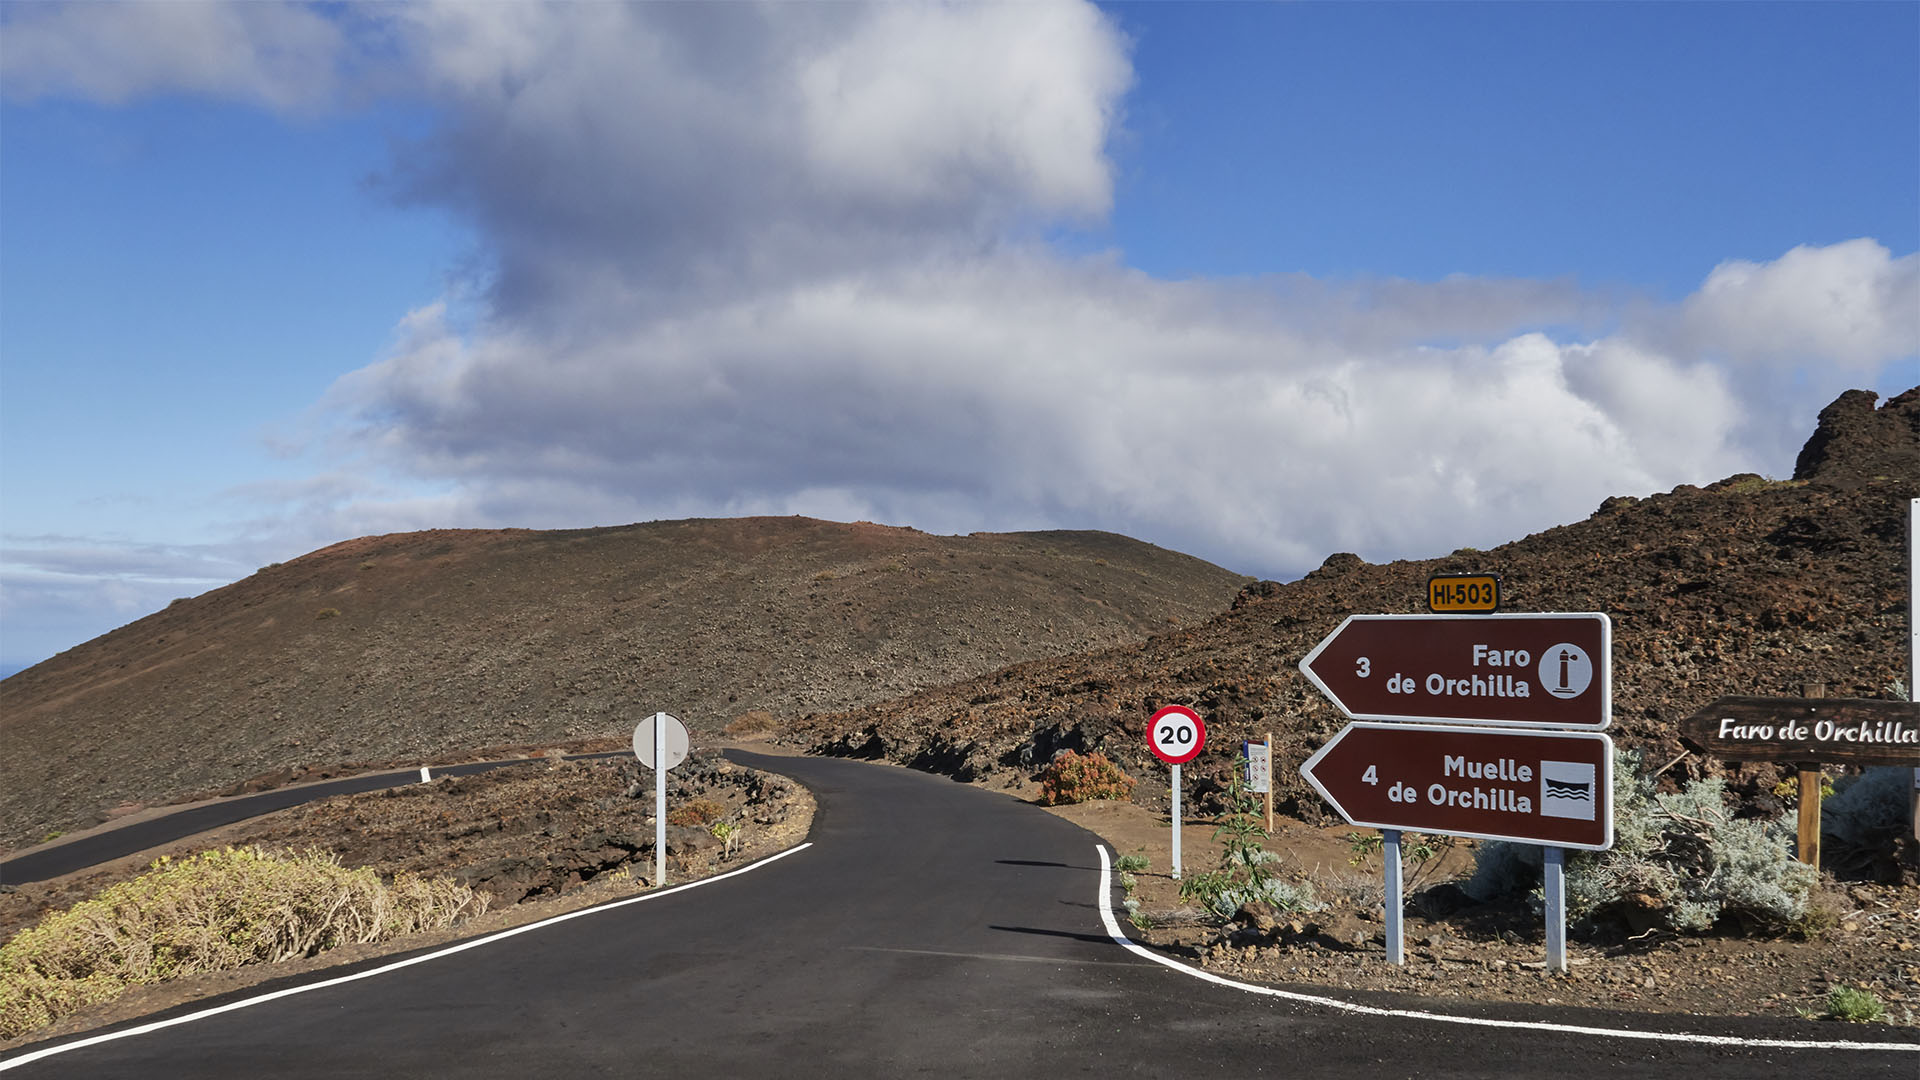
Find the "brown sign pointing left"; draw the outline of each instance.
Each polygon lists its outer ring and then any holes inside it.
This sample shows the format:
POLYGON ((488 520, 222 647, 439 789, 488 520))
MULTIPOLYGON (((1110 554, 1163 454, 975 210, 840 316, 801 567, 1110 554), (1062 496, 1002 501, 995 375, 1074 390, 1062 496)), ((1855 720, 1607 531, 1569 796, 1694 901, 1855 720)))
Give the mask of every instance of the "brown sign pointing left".
POLYGON ((1605 734, 1398 724, 1351 723, 1302 765, 1302 776, 1353 825, 1598 850, 1612 847, 1612 742, 1605 734))

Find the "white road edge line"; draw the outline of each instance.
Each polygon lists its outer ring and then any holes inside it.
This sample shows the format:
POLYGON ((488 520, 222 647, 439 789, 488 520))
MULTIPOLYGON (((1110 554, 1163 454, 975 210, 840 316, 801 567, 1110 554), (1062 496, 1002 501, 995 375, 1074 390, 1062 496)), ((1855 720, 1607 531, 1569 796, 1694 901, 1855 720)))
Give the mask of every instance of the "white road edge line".
POLYGON ((449 947, 357 973, 293 987, 229 1003, 197 1012, 91 1037, 0 1061, 0 1072, 62 1053, 192 1022, 286 997, 374 977, 486 945, 569 920, 667 896, 751 872, 811 847, 812 842, 806 842, 727 873, 567 913, 455 944, 449 947))
POLYGON ((1871 1043, 1865 1042, 1764 1039, 1588 1027, 1541 1022, 1516 1021, 1456 1016, 1408 1010, 1381 1009, 1335 999, 1235 981, 1187 965, 1135 943, 1122 932, 1111 905, 1111 862, 1105 845, 1095 845, 1101 860, 1100 892, 1097 905, 1108 933, 1115 943, 1144 958, 1194 978, 1254 994, 1321 1006, 1360 1015, 1422 1020, 1471 1026, 1539 1031, 1613 1038, 1751 1048, 1920 1052, 1920 1043, 1871 1043))

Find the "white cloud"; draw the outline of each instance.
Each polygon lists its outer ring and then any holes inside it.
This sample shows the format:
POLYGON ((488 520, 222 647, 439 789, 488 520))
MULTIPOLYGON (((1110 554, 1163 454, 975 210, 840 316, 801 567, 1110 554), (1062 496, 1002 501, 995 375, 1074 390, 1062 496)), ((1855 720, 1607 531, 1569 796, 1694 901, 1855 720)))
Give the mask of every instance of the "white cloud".
POLYGON ((444 126, 397 153, 384 190, 455 213, 477 230, 493 266, 480 318, 456 327, 440 303, 407 314, 386 357, 339 380, 327 404, 345 423, 329 473, 289 489, 249 492, 248 550, 293 552, 354 535, 431 526, 564 526, 695 515, 798 513, 889 521, 940 531, 1058 527, 1112 528, 1262 575, 1293 576, 1338 549, 1386 559, 1488 545, 1587 514, 1606 496, 1708 481, 1742 469, 1783 473, 1826 399, 1913 362, 1920 337, 1920 259, 1863 239, 1716 267, 1693 297, 1665 306, 1554 280, 1157 280, 1125 267, 1123 252, 1070 260, 1030 241, 1052 223, 1099 218, 1113 202, 1112 143, 1132 74, 1125 41, 1094 6, 1067 2, 1031 4, 421 4, 321 10, 264 5, 8 8, 3 69, 9 94, 200 92, 288 107, 327 101, 350 70, 431 99, 444 126))
POLYGON ((75 95, 112 104, 153 93, 187 93, 238 99, 278 108, 307 107, 324 104, 339 88, 338 66, 346 57, 347 37, 340 24, 305 6, 280 3, 206 3, 193 0, 171 0, 165 3, 8 3, 0 27, 0 82, 9 96, 30 99, 48 95, 75 95))
POLYGON ((808 277, 883 266, 938 250, 974 250, 1035 215, 1098 216, 1111 203, 1111 166, 1103 151, 1131 73, 1120 36, 1089 4, 739 5, 431 4, 395 9, 394 26, 448 120, 444 131, 399 159, 385 183, 401 199, 454 208, 480 226, 495 260, 492 300, 497 315, 554 327, 617 303, 670 311, 690 298, 746 294, 808 277))
MULTIPOLYGON (((1348 340, 1342 322, 1303 331, 1229 289, 1159 282, 1105 261, 1066 262, 1037 250, 1005 250, 967 260, 939 260, 889 275, 831 278, 655 320, 629 321, 591 341, 496 329, 468 341, 418 312, 391 357, 342 381, 336 397, 399 462, 458 484, 507 522, 562 524, 570 507, 672 507, 676 513, 780 512, 795 506, 955 530, 1056 525, 1103 526, 1159 540, 1177 534, 1193 549, 1251 571, 1298 572, 1338 547, 1379 555, 1416 554, 1505 538, 1588 513, 1603 497, 1725 475, 1741 463, 1729 441, 1736 401, 1719 375, 1612 339, 1562 346, 1535 332, 1449 348, 1348 340)), ((1385 322, 1416 328, 1432 297, 1406 283, 1365 301, 1385 322)), ((1455 281, 1431 288, 1465 301, 1472 291, 1455 281)))
POLYGON ((1798 246, 1768 264, 1732 259, 1715 267, 1699 290, 1685 301, 1680 316, 1682 341, 1693 350, 1725 357, 1737 364, 1779 369, 1816 364, 1856 376, 1871 375, 1893 361, 1913 357, 1920 346, 1920 253, 1896 258, 1873 239, 1860 238, 1824 247, 1798 246))
POLYGON ((0 539, 0 667, 38 660, 158 609, 179 598, 198 594, 249 573, 254 567, 237 560, 234 546, 172 545, 92 537, 8 535, 0 539))

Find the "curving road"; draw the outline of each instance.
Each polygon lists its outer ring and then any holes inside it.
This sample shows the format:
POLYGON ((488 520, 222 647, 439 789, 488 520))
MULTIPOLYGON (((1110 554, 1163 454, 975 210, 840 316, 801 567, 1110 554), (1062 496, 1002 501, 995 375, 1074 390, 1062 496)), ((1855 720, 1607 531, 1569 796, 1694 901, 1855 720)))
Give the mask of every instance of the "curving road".
MULTIPOLYGON (((50 879, 241 821, 333 795, 359 793, 419 783, 420 771, 412 769, 361 774, 349 777, 221 799, 149 819, 77 837, 66 843, 33 848, 21 855, 0 862, 0 883, 16 885, 50 879)), ((431 767, 432 777, 463 776, 508 765, 525 764, 529 759, 513 759, 431 767)), ((623 752, 571 755, 569 761, 623 756, 623 752)))
MULTIPOLYGON (((1102 927, 1099 852, 1093 835, 1028 805, 929 775, 844 760, 777 758, 732 752, 734 760, 800 779, 819 801, 809 848, 741 876, 590 914, 393 971, 27 1062, 32 1047, 11 1055, 19 1077, 662 1076, 1291 1076, 1535 1077, 1547 1070, 1704 1078, 1767 1075, 1913 1078, 1920 1055, 1904 1052, 1653 1043, 1538 1030, 1470 1028, 1406 1017, 1354 1017, 1319 1004, 1267 998, 1190 978, 1127 952, 1102 927)), ((1700 1019, 1719 1034, 1806 1039, 1856 1034, 1803 1024, 1700 1019)), ((1527 1016, 1605 1026, 1647 1025, 1649 1018, 1540 1011, 1527 1016)), ((1897 1040, 1905 1034, 1882 1029, 1858 1037, 1897 1040)))

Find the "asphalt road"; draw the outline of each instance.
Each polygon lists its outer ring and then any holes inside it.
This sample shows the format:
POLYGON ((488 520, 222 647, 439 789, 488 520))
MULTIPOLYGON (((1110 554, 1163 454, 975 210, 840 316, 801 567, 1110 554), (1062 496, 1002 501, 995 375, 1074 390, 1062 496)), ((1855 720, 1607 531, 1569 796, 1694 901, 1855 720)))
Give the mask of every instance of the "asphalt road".
MULTIPOLYGON (((736 760, 796 777, 817 794, 812 847, 742 876, 571 920, 367 979, 292 996, 26 1063, 19 1077, 662 1076, 689 1077, 1064 1077, 1068 1076, 1533 1077, 1549 1072, 1700 1078, 1916 1076, 1920 1054, 1649 1043, 1539 1030, 1468 1028, 1425 1019, 1353 1017, 1322 1005, 1278 1000, 1196 980, 1135 956, 1110 939, 1101 922, 1097 839, 1072 824, 1007 798, 927 775, 857 762, 731 754, 736 760)), ((1824 1025, 1680 1018, 1667 1023, 1744 1036, 1810 1039, 1851 1035, 1824 1025)), ((1525 1018, 1628 1027, 1648 1018, 1540 1010, 1525 1018)))
MULTIPOLYGON (((46 880, 250 818, 333 795, 366 792, 419 782, 419 773, 416 769, 362 774, 346 778, 222 799, 154 818, 75 838, 67 843, 35 848, 0 863, 0 883, 19 884, 46 880)), ((526 758, 431 767, 432 777, 467 775, 507 765, 523 763, 526 758)), ((617 753, 572 756, 590 758, 621 756, 617 753)))

